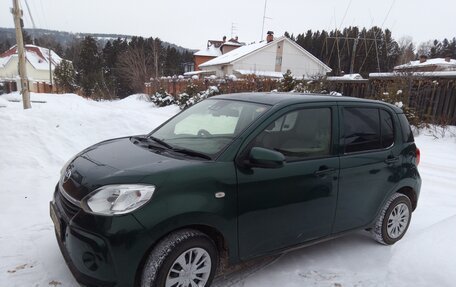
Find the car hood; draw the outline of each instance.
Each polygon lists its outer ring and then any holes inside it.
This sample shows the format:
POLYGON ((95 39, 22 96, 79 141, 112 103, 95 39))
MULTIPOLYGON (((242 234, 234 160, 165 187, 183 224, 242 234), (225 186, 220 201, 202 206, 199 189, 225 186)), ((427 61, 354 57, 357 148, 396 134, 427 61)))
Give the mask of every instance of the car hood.
MULTIPOLYGON (((158 175, 165 171, 182 165, 195 164, 197 161, 179 159, 160 154, 157 150, 146 148, 134 140, 128 137, 105 141, 92 146, 79 153, 71 163, 66 168, 61 177, 59 184, 60 189, 62 190, 73 199, 78 201, 97 188, 104 185, 115 184, 119 184, 140 183, 143 178, 154 173, 158 175)), ((158 177, 158 180, 163 180, 158 177)))

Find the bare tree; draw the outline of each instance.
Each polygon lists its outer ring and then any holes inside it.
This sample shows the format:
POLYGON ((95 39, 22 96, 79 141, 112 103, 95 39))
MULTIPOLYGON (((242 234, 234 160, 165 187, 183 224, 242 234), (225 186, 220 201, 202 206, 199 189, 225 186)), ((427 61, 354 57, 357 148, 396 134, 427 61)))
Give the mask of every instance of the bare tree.
POLYGON ((148 81, 152 75, 153 59, 148 55, 146 53, 144 45, 139 45, 134 47, 130 47, 119 57, 118 67, 121 77, 129 82, 129 86, 133 91, 138 92, 143 92, 144 88, 144 83, 148 81))
POLYGON ((418 56, 424 55, 429 56, 431 55, 431 50, 433 46, 433 41, 431 40, 424 42, 419 45, 417 50, 418 56))
POLYGON ((400 55, 398 61, 399 65, 408 63, 413 60, 415 59, 415 47, 413 42, 413 38, 410 36, 404 36, 399 39, 398 43, 400 51, 400 55))

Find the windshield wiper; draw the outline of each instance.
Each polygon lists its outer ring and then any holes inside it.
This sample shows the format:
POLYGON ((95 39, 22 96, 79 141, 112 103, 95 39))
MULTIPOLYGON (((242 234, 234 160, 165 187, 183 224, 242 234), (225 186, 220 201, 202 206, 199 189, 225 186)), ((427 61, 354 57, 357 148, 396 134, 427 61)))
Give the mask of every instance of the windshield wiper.
POLYGON ((150 139, 169 149, 174 149, 172 148, 174 147, 169 144, 158 138, 151 136, 149 136, 148 139, 150 139))
POLYGON ((203 158, 208 160, 212 160, 212 158, 206 154, 191 150, 187 149, 179 148, 172 148, 171 150, 175 152, 181 153, 184 154, 191 156, 203 158))

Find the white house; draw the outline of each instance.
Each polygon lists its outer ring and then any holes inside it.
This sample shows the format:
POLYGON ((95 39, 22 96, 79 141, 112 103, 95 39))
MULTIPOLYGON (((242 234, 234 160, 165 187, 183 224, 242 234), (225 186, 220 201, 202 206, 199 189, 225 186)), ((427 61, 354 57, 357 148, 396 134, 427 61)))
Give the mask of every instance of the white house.
MULTIPOLYGON (((27 75, 30 82, 30 88, 33 92, 35 85, 31 83, 44 82, 49 83, 51 74, 53 78, 53 72, 55 68, 63 59, 53 51, 46 48, 33 45, 25 45, 26 55, 26 65, 27 75)), ((18 72, 18 54, 16 46, 14 46, 0 55, 0 81, 16 81, 18 87, 20 86, 18 72)))
POLYGON ((238 48, 204 63, 198 66, 201 70, 214 73, 217 77, 222 77, 234 74, 236 76, 252 74, 262 77, 274 77, 281 78, 284 73, 289 69, 295 77, 299 77, 310 78, 318 76, 324 76, 332 70, 330 68, 310 53, 293 41, 286 37, 281 37, 274 39, 272 35, 268 33, 268 40, 252 44, 239 47, 238 48))

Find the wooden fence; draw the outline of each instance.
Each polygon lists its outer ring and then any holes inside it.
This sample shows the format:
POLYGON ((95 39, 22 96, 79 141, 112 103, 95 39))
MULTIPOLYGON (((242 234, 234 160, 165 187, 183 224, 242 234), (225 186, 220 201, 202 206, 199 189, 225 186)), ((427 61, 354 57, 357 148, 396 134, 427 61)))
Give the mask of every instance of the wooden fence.
MULTIPOLYGON (((29 84, 30 92, 39 93, 53 93, 58 92, 56 87, 55 85, 51 85, 47 82, 31 82, 30 80, 29 84)), ((4 93, 9 93, 13 92, 18 91, 18 87, 16 81, 0 81, 3 85, 4 93)))

